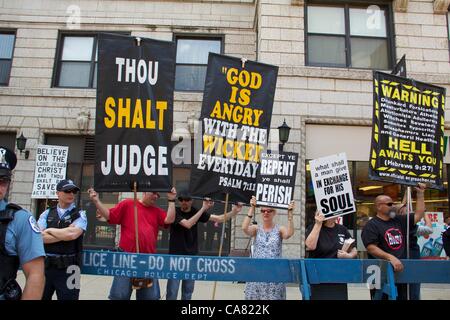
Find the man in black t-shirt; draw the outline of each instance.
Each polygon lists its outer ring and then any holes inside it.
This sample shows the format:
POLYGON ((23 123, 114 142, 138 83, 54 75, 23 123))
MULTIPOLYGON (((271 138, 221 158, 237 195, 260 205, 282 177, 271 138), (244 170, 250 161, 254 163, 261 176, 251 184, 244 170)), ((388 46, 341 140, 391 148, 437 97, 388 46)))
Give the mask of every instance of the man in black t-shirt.
MULTIPOLYGON (((379 195, 375 200, 376 216, 367 223, 362 232, 362 240, 369 254, 369 258, 373 259, 377 258, 389 261, 392 265, 395 272, 402 272, 404 267, 400 259, 405 259, 407 256, 406 247, 407 221, 407 216, 403 215, 396 215, 396 212, 393 201, 388 195, 379 195)), ((422 219, 424 212, 420 210, 413 215, 410 215, 410 229, 414 228, 415 224, 422 219)), ((398 300, 406 300, 406 286, 401 284, 396 284, 398 291, 398 300)), ((374 299, 375 291, 371 289, 371 295, 374 299)))
MULTIPOLYGON (((198 255, 198 235, 197 226, 198 222, 205 222, 211 221, 219 223, 225 222, 225 215, 215 215, 207 212, 213 205, 212 200, 204 200, 200 211, 192 206, 193 200, 191 196, 187 191, 183 191, 177 196, 181 206, 176 207, 176 214, 175 221, 170 226, 169 254, 184 255, 198 255)), ((166 300, 176 300, 178 295, 180 280, 173 279, 169 279, 167 283, 166 296, 166 300)), ((182 280, 182 289, 181 300, 191 300, 192 295, 194 288, 195 280, 182 280)), ((241 211, 243 205, 233 205, 231 212, 227 213, 227 220, 233 217, 241 211)))

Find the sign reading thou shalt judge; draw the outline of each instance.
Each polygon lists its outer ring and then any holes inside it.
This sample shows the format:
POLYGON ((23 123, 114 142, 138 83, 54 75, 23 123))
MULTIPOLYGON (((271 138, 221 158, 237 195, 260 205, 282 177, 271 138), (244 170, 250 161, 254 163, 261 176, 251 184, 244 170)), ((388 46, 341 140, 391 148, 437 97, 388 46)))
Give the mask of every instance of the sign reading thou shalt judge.
POLYGON ((201 116, 202 126, 202 151, 197 165, 193 166, 191 175, 190 186, 191 193, 195 196, 212 198, 218 200, 224 200, 224 193, 229 193, 229 200, 235 202, 248 202, 255 193, 257 171, 260 161, 260 154, 266 147, 271 119, 278 67, 246 60, 245 66, 239 58, 209 53, 201 116))
POLYGON ((258 170, 256 192, 256 198, 258 205, 287 209, 294 196, 294 192, 296 175, 298 154, 296 153, 284 152, 279 154, 271 152, 271 150, 267 150, 267 152, 261 152, 261 162, 258 170))
POLYGON ((433 188, 442 188, 443 155, 444 149, 444 128, 445 88, 423 83, 414 80, 374 71, 374 106, 372 138, 370 157, 369 174, 370 179, 409 185, 416 185, 420 182, 427 183, 433 188))
POLYGON ((175 44, 171 42, 109 34, 99 34, 96 128, 95 133, 96 151, 95 160, 95 187, 97 191, 129 191, 131 182, 137 180, 139 191, 166 191, 171 189, 172 172, 170 139, 173 123, 173 100, 175 65, 175 44))
POLYGON ((342 153, 316 159, 309 162, 312 182, 316 201, 317 209, 323 213, 326 219, 351 213, 356 211, 348 167, 347 158, 345 153, 342 153))

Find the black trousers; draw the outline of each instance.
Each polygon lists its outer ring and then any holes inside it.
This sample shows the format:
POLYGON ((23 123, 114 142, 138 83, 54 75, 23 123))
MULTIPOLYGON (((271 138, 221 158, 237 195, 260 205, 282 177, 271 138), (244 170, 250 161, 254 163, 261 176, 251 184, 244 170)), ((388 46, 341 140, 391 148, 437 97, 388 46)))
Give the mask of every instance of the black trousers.
MULTIPOLYGON (((398 295, 397 300, 407 300, 407 284, 400 284, 396 283, 397 291, 398 295)), ((371 300, 375 300, 375 294, 377 293, 378 289, 371 289, 370 292, 371 300)), ((388 300, 388 295, 384 293, 383 292, 381 299, 382 300, 388 300)))
POLYGON ((68 283, 68 279, 72 274, 66 273, 67 268, 63 268, 59 269, 54 267, 50 267, 45 269, 45 275, 46 279, 43 297, 42 300, 51 300, 53 295, 56 290, 56 295, 58 300, 79 300, 79 296, 80 290, 75 288, 69 289, 68 283))
POLYGON ((328 283, 324 284, 310 284, 311 292, 311 300, 348 300, 348 292, 346 283, 328 283))

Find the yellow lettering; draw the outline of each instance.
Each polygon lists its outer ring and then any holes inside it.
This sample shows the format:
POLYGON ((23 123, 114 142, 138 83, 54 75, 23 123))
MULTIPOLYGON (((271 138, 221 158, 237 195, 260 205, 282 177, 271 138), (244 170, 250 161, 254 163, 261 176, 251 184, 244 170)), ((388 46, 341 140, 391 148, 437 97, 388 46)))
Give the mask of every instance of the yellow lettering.
POLYGON ((143 119, 143 115, 141 101, 142 100, 138 99, 136 101, 134 114, 132 123, 131 127, 135 129, 137 125, 139 128, 143 128, 144 126, 143 119))
POLYGON ((126 128, 130 128, 130 105, 131 103, 130 98, 126 98, 125 101, 125 105, 124 107, 123 100, 124 99, 119 99, 118 114, 118 123, 117 127, 122 129, 124 120, 125 118, 125 123, 124 127, 126 128))
POLYGON ((151 100, 147 100, 146 103, 146 129, 155 129, 155 121, 151 119, 151 100))
POLYGON ((111 108, 115 108, 115 101, 113 97, 108 97, 105 102, 105 112, 109 118, 104 117, 104 122, 106 127, 108 128, 112 128, 114 126, 115 122, 115 113, 113 109, 111 108))
POLYGON ((221 115, 221 107, 220 102, 221 101, 217 100, 213 110, 210 115, 211 119, 212 118, 224 119, 223 118, 221 115))
POLYGON ((164 128, 164 114, 166 109, 167 111, 167 101, 157 101, 156 104, 156 109, 159 110, 158 126, 159 130, 163 130, 164 128))
POLYGON ((232 85, 236 84, 236 83, 238 79, 237 74, 238 74, 238 70, 235 68, 232 68, 228 69, 226 78, 228 83, 232 85))

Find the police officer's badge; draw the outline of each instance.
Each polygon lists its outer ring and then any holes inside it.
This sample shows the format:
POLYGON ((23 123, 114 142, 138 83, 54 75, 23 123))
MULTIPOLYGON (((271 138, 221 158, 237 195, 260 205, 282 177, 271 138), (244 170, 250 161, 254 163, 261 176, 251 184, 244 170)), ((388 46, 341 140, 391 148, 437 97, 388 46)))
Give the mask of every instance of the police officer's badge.
POLYGON ((30 216, 29 219, 29 223, 33 231, 37 233, 41 233, 41 231, 38 225, 37 224, 37 223, 33 216, 30 216))

